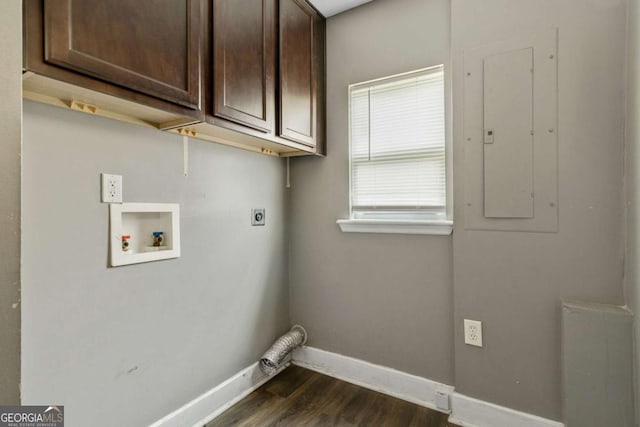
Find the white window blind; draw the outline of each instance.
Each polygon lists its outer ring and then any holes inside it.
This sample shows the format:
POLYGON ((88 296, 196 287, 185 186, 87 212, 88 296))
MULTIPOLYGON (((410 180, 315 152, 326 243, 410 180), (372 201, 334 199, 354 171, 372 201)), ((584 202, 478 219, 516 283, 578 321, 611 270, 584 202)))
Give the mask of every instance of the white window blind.
POLYGON ((352 217, 357 218, 446 218, 445 109, 444 82, 443 66, 439 66, 391 78, 350 86, 351 193, 352 217))

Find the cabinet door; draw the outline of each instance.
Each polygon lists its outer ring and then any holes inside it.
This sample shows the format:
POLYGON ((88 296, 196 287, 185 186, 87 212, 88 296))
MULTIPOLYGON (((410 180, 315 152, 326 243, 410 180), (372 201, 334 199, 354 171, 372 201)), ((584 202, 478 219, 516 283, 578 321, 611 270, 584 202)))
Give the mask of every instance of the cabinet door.
POLYGON ((200 0, 46 0, 44 9, 45 29, 45 61, 50 63, 152 96, 194 109, 199 109, 200 87, 200 34, 202 30, 200 18, 200 0))
POLYGON ((275 95, 275 57, 276 15, 275 0, 214 0, 213 16, 214 82, 213 105, 214 115, 266 133, 274 133, 275 95))
POLYGON ((315 147, 317 142, 318 128, 318 88, 320 75, 318 56, 324 52, 318 52, 318 29, 321 16, 303 0, 281 0, 279 13, 280 35, 280 56, 279 61, 280 67, 279 120, 278 135, 283 138, 310 146, 315 147))

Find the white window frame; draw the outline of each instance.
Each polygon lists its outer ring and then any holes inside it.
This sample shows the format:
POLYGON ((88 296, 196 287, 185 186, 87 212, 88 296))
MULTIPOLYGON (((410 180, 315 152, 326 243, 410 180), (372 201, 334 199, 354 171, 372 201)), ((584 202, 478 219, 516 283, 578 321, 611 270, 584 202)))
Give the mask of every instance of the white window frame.
POLYGON ((337 219, 337 223, 343 232, 403 234, 446 235, 451 235, 453 228, 453 206, 452 173, 451 90, 449 67, 443 64, 433 66, 408 72, 349 85, 348 89, 349 145, 349 219, 337 219), (351 151, 352 147, 351 134, 351 91, 353 87, 358 86, 373 85, 380 82, 399 80, 406 76, 421 72, 427 72, 441 67, 444 73, 444 83, 445 133, 445 147, 446 199, 445 206, 446 218, 441 220, 415 219, 359 219, 355 218, 352 208, 352 166, 351 151))

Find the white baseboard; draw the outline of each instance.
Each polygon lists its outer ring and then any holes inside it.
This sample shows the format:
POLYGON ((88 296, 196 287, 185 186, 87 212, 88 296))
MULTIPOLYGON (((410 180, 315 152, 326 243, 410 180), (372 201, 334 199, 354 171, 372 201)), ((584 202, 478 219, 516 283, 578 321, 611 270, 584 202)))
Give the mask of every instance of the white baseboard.
MULTIPOLYGON (((426 407, 444 412, 436 407, 436 394, 440 392, 449 395, 452 410, 448 421, 466 427, 563 427, 564 424, 469 397, 455 392, 454 387, 414 375, 346 356, 310 347, 303 347, 293 352, 292 363, 366 388, 426 407)), ((149 427, 201 427, 216 417, 272 378, 265 375, 260 369, 257 362, 222 383, 154 423, 149 427)), ((277 371, 280 372, 290 363, 286 363, 277 371)))
POLYGON ((438 410, 436 404, 436 392, 443 392, 449 395, 453 393, 454 387, 424 378, 350 357, 306 346, 293 351, 292 364, 309 369, 376 391, 429 408, 438 410))
POLYGON ((346 356, 310 347, 303 347, 294 351, 292 363, 345 381, 426 407, 444 412, 436 407, 435 398, 437 392, 443 392, 450 395, 451 411, 450 422, 466 427, 563 427, 564 424, 465 396, 454 391, 454 387, 393 369, 346 356))
POLYGON ((515 426, 530 427, 564 427, 563 423, 547 419, 494 404, 469 397, 455 392, 452 398, 452 403, 453 411, 449 419, 450 422, 465 427, 511 427, 515 426))
POLYGON ((183 427, 187 426, 202 427, 216 417, 251 393, 279 373, 289 365, 289 362, 283 364, 274 376, 267 376, 260 370, 259 363, 255 363, 239 372, 227 380, 201 395, 170 414, 155 422, 149 427, 183 427))

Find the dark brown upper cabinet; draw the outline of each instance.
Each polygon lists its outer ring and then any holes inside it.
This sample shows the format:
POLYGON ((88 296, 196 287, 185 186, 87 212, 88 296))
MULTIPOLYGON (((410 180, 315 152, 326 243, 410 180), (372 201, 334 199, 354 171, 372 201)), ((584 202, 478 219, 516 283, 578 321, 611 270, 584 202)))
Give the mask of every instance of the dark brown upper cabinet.
POLYGON ((311 154, 325 155, 325 19, 305 0, 24 0, 24 53, 23 98, 228 145, 276 156, 293 156, 311 154))
POLYGON ((317 145, 322 132, 319 127, 323 126, 321 91, 324 91, 324 19, 303 0, 280 0, 279 19, 279 63, 280 67, 278 136, 286 139, 313 147, 317 145))
POLYGON ((164 104, 145 101, 145 96, 164 101, 191 110, 200 110, 201 50, 203 28, 201 24, 201 0, 108 0, 25 0, 25 68, 39 74, 105 93, 161 108, 164 104), (133 92, 142 96, 121 96, 127 92, 133 92))
POLYGON ((209 87, 206 91, 209 98, 207 119, 208 123, 311 153, 324 154, 324 18, 304 0, 211 0, 211 55, 212 73, 205 85, 209 87))
POLYGON ((45 60, 50 63, 82 73, 162 99, 197 109, 199 105, 199 49, 200 31, 199 2, 195 0, 173 0, 159 2, 155 0, 50 0, 45 2, 45 60))
POLYGON ((213 79, 214 83, 213 106, 213 115, 267 133, 273 133, 275 124, 276 20, 276 0, 213 0, 213 79))

